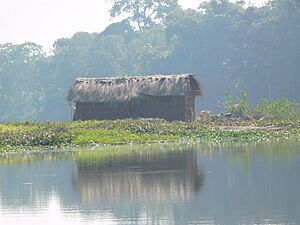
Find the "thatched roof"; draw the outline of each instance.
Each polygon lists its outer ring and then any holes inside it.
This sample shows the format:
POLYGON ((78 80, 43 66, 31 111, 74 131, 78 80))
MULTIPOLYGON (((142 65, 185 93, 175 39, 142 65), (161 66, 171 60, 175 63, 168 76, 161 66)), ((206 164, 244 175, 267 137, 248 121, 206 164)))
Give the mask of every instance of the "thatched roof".
POLYGON ((203 95, 199 84, 192 74, 182 74, 180 75, 162 75, 144 76, 122 77, 77 78, 75 83, 69 91, 68 101, 73 102, 122 102, 132 100, 132 99, 147 95, 154 96, 178 96, 203 95))

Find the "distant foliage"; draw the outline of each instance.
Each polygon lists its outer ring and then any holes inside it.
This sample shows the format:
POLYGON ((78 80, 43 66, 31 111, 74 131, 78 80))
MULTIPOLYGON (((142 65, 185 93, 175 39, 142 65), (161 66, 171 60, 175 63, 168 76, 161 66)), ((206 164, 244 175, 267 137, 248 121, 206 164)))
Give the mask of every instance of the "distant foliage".
MULTIPOLYGON (((111 16, 122 21, 111 24, 103 31, 99 33, 78 32, 70 38, 60 38, 53 44, 53 54, 47 56, 39 45, 28 42, 21 44, 0 44, 0 122, 20 120, 71 120, 71 109, 66 100, 67 93, 76 77, 115 76, 184 73, 195 73, 204 89, 204 97, 197 111, 205 109, 215 113, 223 110, 225 92, 229 90, 233 93, 239 93, 244 89, 250 94, 235 98, 226 97, 226 110, 234 114, 255 115, 248 104, 248 100, 254 105, 259 103, 261 98, 280 99, 285 96, 287 101, 300 96, 300 27, 300 0, 271 0, 262 7, 246 5, 245 1, 209 0, 200 4, 197 10, 188 9, 184 10, 177 4, 177 0, 112 0, 111 16)), ((280 115, 296 114, 287 102, 280 100, 278 104, 283 104, 284 108, 279 110, 277 104, 277 100, 260 103, 256 113, 260 115, 264 112, 279 116, 283 110, 288 110, 280 115)))
POLYGON ((130 21, 134 27, 136 25, 138 30, 142 30, 150 27, 158 23, 165 23, 165 17, 178 7, 177 0, 113 0, 113 5, 109 15, 113 18, 120 16, 127 16, 126 20, 130 21))

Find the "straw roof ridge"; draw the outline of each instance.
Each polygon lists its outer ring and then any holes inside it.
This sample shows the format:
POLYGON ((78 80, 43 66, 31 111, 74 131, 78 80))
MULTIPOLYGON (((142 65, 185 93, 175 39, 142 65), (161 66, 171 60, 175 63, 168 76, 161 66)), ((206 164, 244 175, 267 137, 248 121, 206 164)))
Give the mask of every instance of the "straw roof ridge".
POLYGON ((68 101, 73 102, 122 102, 127 101, 147 95, 154 96, 178 96, 203 95, 199 84, 192 74, 178 74, 176 75, 163 75, 141 76, 119 77, 106 77, 86 78, 78 77, 69 92, 68 101))

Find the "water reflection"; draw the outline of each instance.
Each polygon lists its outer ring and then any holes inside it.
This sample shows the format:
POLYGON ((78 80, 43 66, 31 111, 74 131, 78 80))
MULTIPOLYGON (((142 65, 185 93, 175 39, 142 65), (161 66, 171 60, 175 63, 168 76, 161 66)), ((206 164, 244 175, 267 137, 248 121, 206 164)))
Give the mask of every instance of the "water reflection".
POLYGON ((203 184, 204 178, 204 171, 198 169, 196 152, 191 150, 186 152, 169 152, 162 154, 156 154, 142 155, 138 154, 121 160, 108 159, 99 163, 92 159, 82 162, 77 160, 77 171, 73 176, 73 183, 74 189, 78 192, 83 203, 88 206, 102 202, 118 202, 125 199, 127 203, 132 202, 145 202, 150 201, 154 204, 159 202, 166 201, 170 202, 187 201, 191 200, 197 193, 203 184))
POLYGON ((40 210, 48 207, 54 193, 64 201, 68 203, 68 199, 72 199, 76 200, 76 196, 68 190, 72 189, 72 184, 71 179, 74 169, 74 163, 70 160, 62 160, 44 161, 39 161, 16 164, 8 164, 0 165, 0 185, 1 209, 10 212, 12 211, 19 212, 26 210, 39 212, 40 210))
POLYGON ((5 225, 8 221, 12 224, 19 224, 19 218, 32 218, 31 225, 36 217, 45 220, 56 212, 56 221, 62 220, 64 224, 74 224, 74 221, 69 221, 67 217, 80 219, 79 224, 90 224, 100 221, 110 224, 144 224, 152 223, 160 224, 169 223, 174 220, 174 204, 192 201, 200 191, 205 179, 205 171, 199 167, 197 160, 197 153, 195 149, 180 151, 172 149, 153 150, 149 149, 141 152, 139 151, 128 154, 105 154, 101 151, 76 153, 71 153, 63 156, 54 154, 38 157, 34 161, 32 157, 24 161, 11 158, 7 161, 3 160, 0 164, 0 223, 5 225))
POLYGON ((138 146, 136 151, 131 150, 125 151, 123 147, 116 151, 92 151, 44 154, 27 157, 13 157, 6 159, 0 159, 0 224, 68 224, 171 224, 300 224, 300 143, 276 143, 274 144, 246 145, 235 147, 221 147, 217 149, 204 148, 194 145, 163 147, 155 145, 151 147, 138 146))

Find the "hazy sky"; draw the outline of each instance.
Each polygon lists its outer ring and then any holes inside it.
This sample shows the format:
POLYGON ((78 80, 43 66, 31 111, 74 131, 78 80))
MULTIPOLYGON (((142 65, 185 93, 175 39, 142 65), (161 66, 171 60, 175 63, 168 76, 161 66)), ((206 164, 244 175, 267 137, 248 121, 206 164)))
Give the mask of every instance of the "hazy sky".
MULTIPOLYGON (((44 46, 45 50, 49 50, 56 39, 63 37, 70 37, 75 33, 79 31, 94 32, 100 32, 110 23, 108 10, 110 9, 111 4, 111 0, 0 0, 0 44, 8 42, 17 43, 21 43, 25 41, 32 41, 44 46)), ((179 3, 185 8, 196 8, 202 0, 179 0, 179 3)), ((267 0, 249 0, 247 1, 257 5, 260 5, 267 0)))

